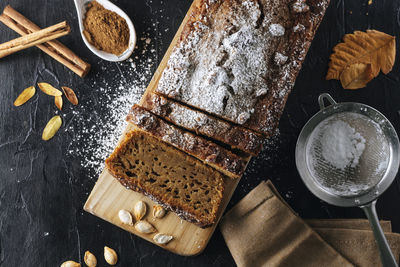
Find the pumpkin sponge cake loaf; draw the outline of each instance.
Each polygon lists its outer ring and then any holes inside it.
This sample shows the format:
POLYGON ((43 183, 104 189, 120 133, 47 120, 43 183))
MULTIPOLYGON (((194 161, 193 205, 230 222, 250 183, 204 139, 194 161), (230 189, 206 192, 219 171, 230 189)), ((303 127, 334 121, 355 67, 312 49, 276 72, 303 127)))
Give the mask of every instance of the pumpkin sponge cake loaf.
POLYGON ((133 124, 140 129, 149 133, 155 137, 193 156, 216 169, 231 178, 239 178, 244 172, 248 161, 248 157, 241 156, 211 141, 179 128, 167 122, 138 105, 134 105, 127 117, 127 121, 133 124))
POLYGON ((224 188, 224 176, 220 173, 212 168, 205 165, 200 161, 182 152, 142 131, 132 131, 127 134, 122 142, 115 150, 106 161, 106 167, 120 182, 124 186, 135 191, 143 193, 160 204, 165 208, 178 214, 181 218, 191 222, 201 227, 206 227, 212 225, 216 220, 216 216, 222 199, 224 188))
POLYGON ((144 97, 142 105, 151 112, 176 125, 183 128, 226 144, 233 149, 237 149, 252 155, 257 155, 261 150, 265 138, 245 128, 220 119, 198 110, 193 109, 189 107, 160 95, 152 93, 148 93, 144 97))
POLYGON ((196 2, 195 10, 188 15, 189 20, 186 24, 162 74, 155 92, 205 112, 248 128, 267 136, 271 135, 276 129, 286 101, 310 46, 311 42, 327 8, 330 0, 200 0, 196 2))

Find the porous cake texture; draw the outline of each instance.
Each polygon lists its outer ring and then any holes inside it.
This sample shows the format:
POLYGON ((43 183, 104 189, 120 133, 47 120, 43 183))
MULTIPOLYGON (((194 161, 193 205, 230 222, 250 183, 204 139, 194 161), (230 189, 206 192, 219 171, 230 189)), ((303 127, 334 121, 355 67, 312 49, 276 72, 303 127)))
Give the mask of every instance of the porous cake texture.
POLYGON ((183 219, 187 220, 201 227, 206 227, 215 223, 217 214, 223 194, 224 188, 224 177, 222 174, 198 160, 182 152, 142 131, 133 131, 126 134, 124 139, 106 161, 106 167, 120 182, 123 185, 129 189, 145 194, 168 210, 175 212, 183 219))
POLYGON ((221 146, 211 141, 177 127, 167 122, 138 105, 134 105, 127 117, 127 121, 152 135, 158 139, 167 143, 193 156, 220 171, 231 178, 239 178, 243 174, 247 164, 248 157, 240 156, 221 146))

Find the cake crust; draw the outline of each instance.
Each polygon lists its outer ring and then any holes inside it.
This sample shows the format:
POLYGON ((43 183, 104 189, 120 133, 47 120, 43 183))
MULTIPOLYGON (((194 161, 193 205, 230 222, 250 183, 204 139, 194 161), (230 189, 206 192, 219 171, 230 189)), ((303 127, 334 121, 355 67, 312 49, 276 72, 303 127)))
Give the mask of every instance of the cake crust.
POLYGON ((175 101, 168 99, 163 96, 152 93, 148 93, 144 98, 142 104, 144 108, 170 122, 180 127, 182 127, 197 134, 203 135, 228 145, 233 149, 237 149, 255 156, 261 151, 264 140, 264 137, 246 128, 236 125, 181 104, 175 101))

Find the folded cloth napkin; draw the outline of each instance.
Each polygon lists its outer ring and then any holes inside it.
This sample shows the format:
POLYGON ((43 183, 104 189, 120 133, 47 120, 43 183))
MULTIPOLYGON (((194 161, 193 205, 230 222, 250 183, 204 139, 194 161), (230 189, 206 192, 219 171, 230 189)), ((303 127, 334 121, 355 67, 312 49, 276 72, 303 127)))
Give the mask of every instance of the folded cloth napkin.
POLYGON ((274 188, 270 186, 270 183, 262 182, 246 196, 233 208, 225 215, 220 224, 220 228, 226 242, 236 263, 239 267, 244 266, 252 267, 263 266, 273 267, 276 266, 295 266, 299 267, 304 266, 316 267, 325 266, 355 266, 336 251, 305 223, 298 216, 297 217, 287 205, 283 203, 279 196, 273 192, 274 188))
MULTIPOLYGON (((366 219, 306 219, 305 222, 310 226, 315 229, 316 228, 333 228, 346 229, 367 230, 371 230, 370 224, 368 220, 366 219)), ((388 232, 390 233, 392 232, 392 228, 391 221, 383 220, 381 220, 380 223, 382 228, 384 232, 388 232)))
MULTIPOLYGON (((309 220, 305 222, 296 215, 279 194, 270 181, 262 183, 254 189, 223 217, 220 228, 226 242, 238 266, 266 266, 271 267, 280 266, 381 266, 378 250, 367 220, 338 220, 309 220)), ((391 233, 391 223, 383 220, 381 224, 397 259, 400 253, 400 235, 391 233)))
MULTIPOLYGON (((382 266, 379 255, 379 251, 374 238, 373 232, 369 230, 345 229, 313 228, 324 240, 350 261, 357 266, 366 267, 375 267, 382 266)), ((399 262, 400 248, 400 234, 385 232, 385 235, 395 257, 397 262, 399 262)))

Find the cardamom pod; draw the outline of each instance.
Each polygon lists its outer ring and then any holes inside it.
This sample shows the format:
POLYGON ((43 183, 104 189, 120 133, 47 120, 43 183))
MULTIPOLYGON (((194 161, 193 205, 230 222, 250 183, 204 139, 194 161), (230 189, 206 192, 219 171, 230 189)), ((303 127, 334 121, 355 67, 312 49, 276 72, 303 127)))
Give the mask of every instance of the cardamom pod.
POLYGON ((60 116, 56 115, 57 116, 52 117, 47 124, 44 129, 42 135, 42 139, 46 141, 50 140, 57 132, 61 126, 62 124, 62 120, 60 116))
POLYGON ((66 97, 73 105, 77 105, 78 103, 78 99, 75 93, 72 89, 68 87, 63 86, 61 87, 66 97))
POLYGON ((29 99, 33 97, 36 91, 36 88, 33 86, 31 86, 23 90, 22 92, 17 98, 14 102, 14 106, 20 106, 27 102, 29 99))
POLYGON ((62 92, 59 90, 55 88, 51 85, 47 83, 38 83, 38 85, 41 91, 48 95, 53 96, 62 96, 62 92))
POLYGON ((55 96, 55 104, 57 108, 61 111, 62 110, 63 102, 62 96, 55 96))

